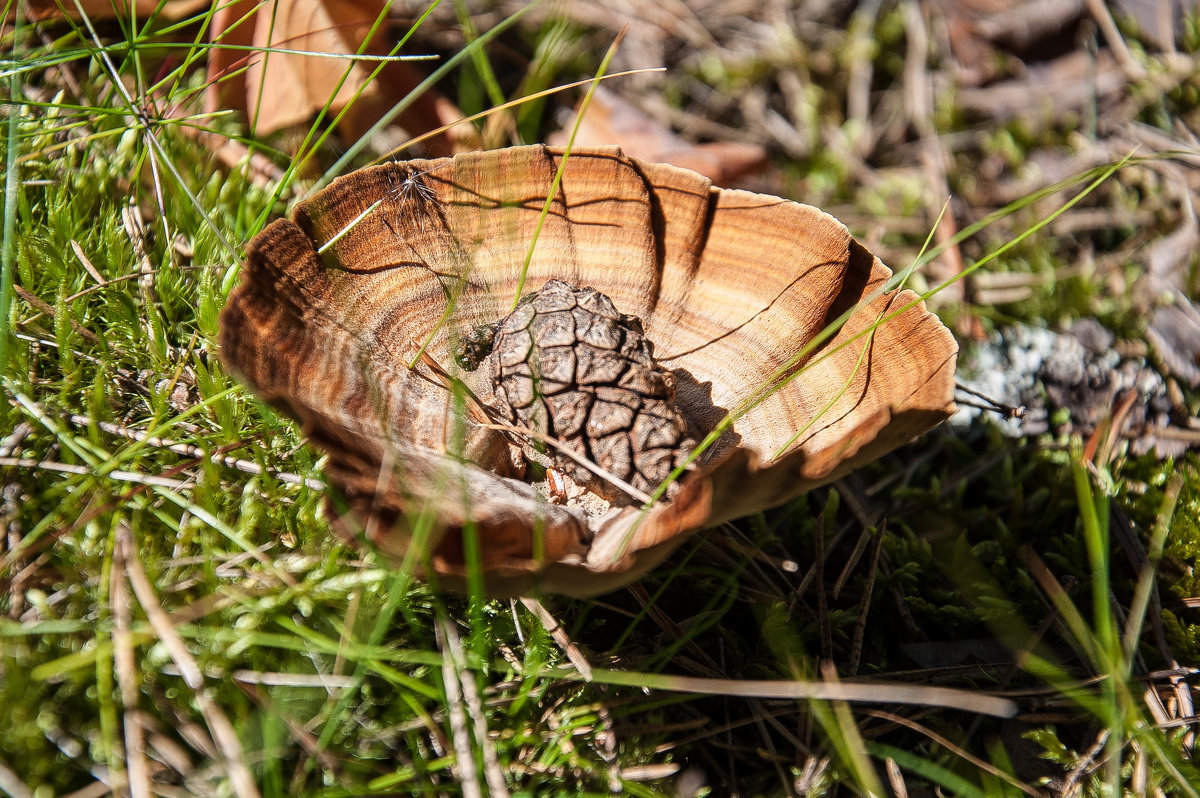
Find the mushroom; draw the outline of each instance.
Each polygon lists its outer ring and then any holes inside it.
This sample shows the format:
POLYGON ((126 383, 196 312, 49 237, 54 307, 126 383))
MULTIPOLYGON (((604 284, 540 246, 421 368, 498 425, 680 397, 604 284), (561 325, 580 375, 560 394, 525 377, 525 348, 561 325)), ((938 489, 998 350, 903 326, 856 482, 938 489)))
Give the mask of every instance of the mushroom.
POLYGON ((327 452, 331 515, 343 534, 359 535, 412 571, 459 590, 475 568, 492 596, 543 590, 578 596, 600 594, 640 577, 696 530, 785 502, 877 458, 951 415, 956 341, 915 293, 887 286, 893 274, 830 216, 811 206, 750 192, 717 188, 696 172, 629 159, 617 148, 559 149, 529 146, 370 167, 347 175, 297 206, 293 221, 277 220, 250 242, 240 281, 221 316, 222 359, 266 400, 300 421, 312 442, 327 452))

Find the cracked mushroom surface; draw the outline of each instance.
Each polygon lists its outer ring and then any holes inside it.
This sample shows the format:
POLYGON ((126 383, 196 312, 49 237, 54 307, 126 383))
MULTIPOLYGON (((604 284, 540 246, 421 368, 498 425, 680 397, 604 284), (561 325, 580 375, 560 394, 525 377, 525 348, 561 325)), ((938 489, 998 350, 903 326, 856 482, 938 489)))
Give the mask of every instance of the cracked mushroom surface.
POLYGON ((906 442, 951 414, 956 342, 913 292, 886 288, 892 273, 827 213, 776 197, 718 188, 689 170, 631 160, 614 147, 561 151, 535 145, 368 168, 341 178, 297 207, 293 221, 277 220, 250 243, 240 282, 222 314, 222 360, 268 401, 300 420, 313 443, 328 452, 332 520, 344 534, 365 536, 396 561, 452 587, 463 585, 468 567, 480 568, 490 593, 509 596, 540 589, 580 596, 604 592, 639 577, 697 529, 788 501, 906 442), (643 500, 688 458, 693 461, 671 489, 646 505, 643 500), (566 475, 576 497, 560 503, 545 486, 566 475), (418 536, 422 514, 435 520, 432 534, 418 536))

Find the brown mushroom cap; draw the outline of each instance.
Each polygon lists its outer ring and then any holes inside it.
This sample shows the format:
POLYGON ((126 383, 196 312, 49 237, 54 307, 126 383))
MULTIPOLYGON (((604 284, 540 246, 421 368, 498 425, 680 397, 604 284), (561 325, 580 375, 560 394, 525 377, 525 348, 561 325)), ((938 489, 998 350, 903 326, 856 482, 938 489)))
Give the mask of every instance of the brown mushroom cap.
POLYGON ((953 413, 954 338, 910 290, 875 294, 893 274, 836 220, 815 208, 774 197, 718 188, 689 170, 631 160, 614 147, 572 151, 522 278, 522 270, 562 158, 561 150, 531 146, 367 168, 344 177, 297 207, 294 221, 277 220, 250 243, 241 281, 222 315, 222 358, 267 400, 299 419, 314 442, 329 453, 328 475, 339 493, 331 503, 343 531, 358 532, 415 571, 461 587, 470 562, 481 568, 489 593, 509 595, 540 589, 580 596, 605 592, 642 575, 696 529, 787 501, 901 445, 953 413), (499 428, 486 368, 469 374, 455 367, 453 352, 471 331, 507 316, 518 294, 535 291, 551 279, 594 289, 610 297, 618 312, 639 318, 659 364, 675 375, 677 406, 695 440, 711 437, 671 500, 613 508, 553 504, 528 481, 519 435, 499 428))

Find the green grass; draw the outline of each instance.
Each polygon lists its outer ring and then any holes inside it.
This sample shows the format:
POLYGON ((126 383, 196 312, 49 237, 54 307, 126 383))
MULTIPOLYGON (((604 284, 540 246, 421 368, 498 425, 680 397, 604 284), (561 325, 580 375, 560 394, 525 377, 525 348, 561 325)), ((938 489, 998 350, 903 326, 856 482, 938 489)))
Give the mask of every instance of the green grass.
MULTIPOLYGON (((637 587, 592 601, 545 600, 597 671, 596 682, 583 683, 548 630, 523 604, 441 596, 335 537, 326 524, 321 454, 303 445, 300 432, 225 374, 214 352, 218 314, 234 281, 244 243, 306 190, 363 159, 315 124, 296 166, 277 184, 258 186, 246 170, 221 168, 178 122, 153 113, 177 100, 194 112, 203 89, 197 48, 162 69, 163 40, 140 31, 102 57, 88 29, 24 25, 8 38, 3 267, 0 366, 6 401, 0 407, 0 585, 0 790, 48 795, 148 778, 163 795, 293 795, 456 794, 501 775, 514 795, 572 793, 670 795, 678 773, 704 771, 713 795, 736 783, 743 794, 865 794, 890 790, 887 760, 915 793, 922 784, 965 795, 1052 793, 1029 762, 1039 754, 1057 779, 1083 764, 1077 780, 1087 793, 1193 794, 1200 777, 1188 757, 1187 724, 1160 728, 1144 697, 1148 686, 1165 696, 1171 664, 1157 645, 1153 585, 1159 585, 1165 643, 1184 669, 1200 663, 1200 639, 1190 607, 1200 549, 1200 460, 1128 456, 1088 465, 1069 440, 1012 441, 983 424, 963 434, 943 430, 832 487, 695 539, 637 587), (1016 722, 916 706, 677 692, 680 676, 784 682, 817 678, 830 657, 846 681, 852 660, 858 675, 1009 692, 1022 710, 1016 722), (1024 654, 1022 664, 912 669, 914 642, 992 641, 1024 654), (1123 518, 1151 554, 1147 565, 1131 566, 1112 537, 1123 518), (805 580, 816 550, 828 554, 820 574, 805 580), (113 87, 119 76, 134 107, 113 87)), ((1018 202, 1014 234, 969 230, 978 265, 1051 274, 1062 265, 1028 199, 1018 202)), ((1109 304, 1116 319, 1129 308, 1085 276, 1067 294, 1055 279, 1029 304, 975 315, 1057 321, 1109 304)), ((463 108, 485 110, 503 99, 483 36, 443 68, 459 80, 463 108)), ((547 23, 521 92, 551 88, 580 45, 575 28, 547 23)), ((884 14, 877 33, 881 74, 897 74, 895 17, 884 14)), ((199 120, 286 165, 272 140, 249 139, 234 118, 199 120)), ((523 136, 539 130, 536 110, 514 111, 523 136)), ((1111 180, 1087 201, 1111 200, 1111 180)), ((808 178, 815 185, 840 183, 829 173, 808 178)))

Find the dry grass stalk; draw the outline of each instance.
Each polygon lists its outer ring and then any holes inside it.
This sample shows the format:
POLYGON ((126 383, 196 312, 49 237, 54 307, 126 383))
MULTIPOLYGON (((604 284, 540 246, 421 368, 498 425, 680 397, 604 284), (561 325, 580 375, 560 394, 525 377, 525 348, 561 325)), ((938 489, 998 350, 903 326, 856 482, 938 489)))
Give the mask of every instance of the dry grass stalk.
POLYGON ((141 566, 130 530, 122 524, 118 530, 117 544, 121 547, 128 579, 150 625, 167 650, 188 688, 194 692, 196 704, 209 730, 213 744, 237 798, 256 798, 260 795, 255 781, 247 765, 241 743, 234 728, 224 711, 212 699, 205 690, 204 679, 195 661, 167 613, 163 610, 152 585, 141 566))

